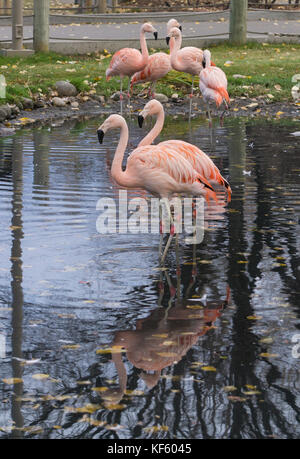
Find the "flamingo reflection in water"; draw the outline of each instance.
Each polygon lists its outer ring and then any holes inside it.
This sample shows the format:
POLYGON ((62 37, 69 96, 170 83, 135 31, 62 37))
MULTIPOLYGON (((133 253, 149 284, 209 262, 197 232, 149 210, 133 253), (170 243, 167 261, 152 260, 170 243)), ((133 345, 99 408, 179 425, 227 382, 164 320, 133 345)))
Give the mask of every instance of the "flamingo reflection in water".
POLYGON ((100 394, 106 404, 117 403, 121 400, 126 392, 127 384, 127 371, 122 356, 125 350, 128 359, 135 367, 141 370, 140 376, 146 384, 149 390, 155 387, 161 377, 162 370, 178 362, 186 355, 190 348, 196 344, 199 338, 212 329, 214 324, 230 301, 230 289, 227 287, 225 300, 219 302, 207 301, 207 295, 195 299, 193 292, 196 281, 195 270, 192 270, 192 275, 190 283, 183 298, 180 297, 180 269, 177 269, 177 283, 176 288, 172 283, 167 271, 162 271, 160 276, 158 307, 146 318, 137 321, 136 330, 117 331, 113 342, 114 350, 112 354, 112 360, 115 365, 119 380, 118 388, 109 389, 100 394), (161 305, 166 292, 165 286, 167 286, 169 299, 167 308, 161 305))

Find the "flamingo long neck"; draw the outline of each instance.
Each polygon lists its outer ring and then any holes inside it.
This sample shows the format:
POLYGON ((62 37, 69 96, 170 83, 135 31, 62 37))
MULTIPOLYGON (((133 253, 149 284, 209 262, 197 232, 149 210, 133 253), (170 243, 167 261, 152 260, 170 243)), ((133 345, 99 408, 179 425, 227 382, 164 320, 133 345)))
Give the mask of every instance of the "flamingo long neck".
POLYGON ((129 187, 132 185, 132 179, 128 175, 127 171, 122 171, 122 163, 129 136, 128 128, 125 120, 123 120, 123 124, 121 126, 121 132, 119 141, 114 157, 112 164, 111 170, 111 174, 113 178, 120 186, 129 187))
POLYGON ((149 56, 146 40, 145 35, 145 31, 144 33, 143 28, 140 33, 140 40, 142 55, 142 63, 145 67, 147 65, 149 56))
POLYGON ((174 68, 179 71, 184 71, 184 69, 185 69, 180 60, 177 54, 181 47, 182 41, 182 37, 181 35, 176 38, 176 40, 174 37, 174 43, 172 47, 170 47, 171 64, 173 68, 174 68))
POLYGON ((152 143, 155 139, 160 133, 163 128, 164 124, 164 118, 165 118, 163 110, 160 110, 157 116, 156 122, 152 129, 151 130, 142 140, 138 145, 139 147, 147 145, 151 145, 152 143))
POLYGON ((205 58, 206 68, 212 67, 211 66, 211 57, 208 55, 206 55, 205 58))
POLYGON ((170 54, 170 56, 174 47, 175 42, 175 38, 173 37, 171 37, 170 40, 169 44, 170 54))

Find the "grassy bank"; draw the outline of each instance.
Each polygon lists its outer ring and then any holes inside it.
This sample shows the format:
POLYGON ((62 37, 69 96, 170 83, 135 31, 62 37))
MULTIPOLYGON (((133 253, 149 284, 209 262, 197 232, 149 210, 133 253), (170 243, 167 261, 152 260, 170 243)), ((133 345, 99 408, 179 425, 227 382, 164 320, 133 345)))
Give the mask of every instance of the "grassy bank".
MULTIPOLYGON (((107 53, 82 57, 78 56, 63 56, 51 53, 46 55, 40 54, 29 57, 25 59, 0 57, 0 74, 5 76, 7 84, 6 99, 0 99, 0 103, 17 103, 24 97, 43 97, 48 98, 54 88, 55 82, 61 80, 68 80, 75 85, 80 92, 109 96, 119 88, 118 78, 113 78, 107 83, 105 79, 105 71, 111 59, 111 55, 107 53)), ((233 98, 242 96, 252 98, 260 96, 268 97, 274 101, 292 101, 291 91, 292 85, 292 76, 300 72, 300 45, 276 44, 264 44, 251 43, 242 47, 231 47, 226 44, 211 47, 214 62, 226 72, 228 79, 230 96, 233 98), (244 77, 234 77, 240 74, 244 77)), ((176 91, 181 96, 189 92, 192 78, 186 74, 173 71, 157 84, 156 90, 169 96, 176 91)), ((136 87, 135 92, 141 92, 142 85, 136 87)), ((127 86, 127 80, 123 83, 127 86)))

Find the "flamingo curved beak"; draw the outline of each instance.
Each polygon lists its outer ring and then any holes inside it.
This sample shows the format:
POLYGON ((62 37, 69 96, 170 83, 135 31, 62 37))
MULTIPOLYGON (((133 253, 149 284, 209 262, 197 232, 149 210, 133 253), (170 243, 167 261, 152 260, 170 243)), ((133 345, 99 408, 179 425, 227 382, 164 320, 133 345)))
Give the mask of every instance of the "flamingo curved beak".
POLYGON ((182 33, 182 26, 180 24, 179 29, 182 33))
POLYGON ((167 45, 169 45, 170 37, 168 36, 167 35, 166 40, 167 45))
POLYGON ((97 131, 99 143, 102 144, 103 142, 104 134, 105 134, 103 130, 100 129, 97 131))
POLYGON ((142 115, 138 115, 138 123, 140 128, 142 128, 144 120, 144 117, 142 115))
POLYGON ((156 41, 158 38, 158 32, 156 32, 158 31, 154 32, 154 37, 156 41))

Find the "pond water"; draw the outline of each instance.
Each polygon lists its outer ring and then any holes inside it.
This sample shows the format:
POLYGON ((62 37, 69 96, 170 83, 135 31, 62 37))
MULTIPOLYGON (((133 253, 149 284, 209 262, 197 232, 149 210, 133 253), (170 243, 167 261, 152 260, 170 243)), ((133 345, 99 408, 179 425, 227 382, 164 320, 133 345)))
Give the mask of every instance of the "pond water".
MULTIPOLYGON (((299 438, 299 372, 300 352, 299 251, 300 169, 299 140, 289 134, 299 129, 299 121, 249 121, 245 119, 225 119, 223 127, 217 120, 210 131, 204 119, 188 121, 169 118, 160 139, 179 138, 198 145, 211 156, 231 185, 233 193, 231 202, 222 212, 206 213, 206 231, 201 245, 187 245, 181 236, 177 258, 173 244, 166 258, 166 270, 159 269, 159 234, 99 234, 96 228, 98 199, 105 196, 115 198, 119 188, 112 183, 109 172, 111 157, 118 140, 117 133, 109 132, 100 147, 95 132, 102 120, 82 120, 19 132, 13 137, 0 139, 0 438, 180 438, 299 438)), ((151 126, 147 122, 141 131, 132 118, 129 123, 132 149, 151 126)), ((139 196, 139 191, 131 191, 130 196, 139 196)))

